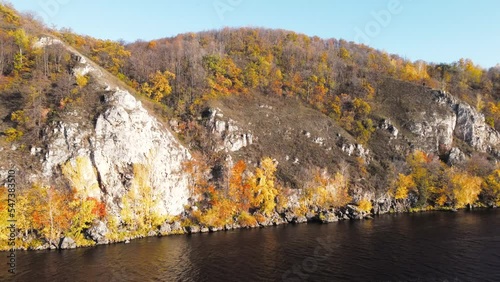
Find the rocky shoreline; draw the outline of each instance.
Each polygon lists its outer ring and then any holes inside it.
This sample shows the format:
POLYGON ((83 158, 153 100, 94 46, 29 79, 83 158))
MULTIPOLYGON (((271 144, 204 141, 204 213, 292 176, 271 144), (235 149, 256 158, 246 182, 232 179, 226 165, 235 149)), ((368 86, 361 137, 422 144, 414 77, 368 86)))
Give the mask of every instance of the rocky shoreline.
MULTIPOLYGON (((87 245, 78 245, 73 238, 67 237, 62 237, 57 244, 48 242, 36 247, 20 248, 17 250, 54 250, 71 249, 83 247, 123 243, 130 243, 131 240, 156 236, 160 237, 172 235, 207 233, 245 228, 260 228, 290 224, 315 223, 325 224, 348 220, 358 220, 373 219, 375 215, 412 213, 416 212, 437 211, 457 212, 457 209, 452 207, 440 208, 429 207, 423 208, 412 208, 412 202, 410 198, 403 201, 385 198, 371 202, 373 203, 372 209, 368 212, 362 211, 358 206, 350 204, 343 207, 326 209, 317 207, 313 207, 310 211, 304 214, 298 214, 287 208, 280 211, 274 211, 270 216, 265 216, 257 211, 251 215, 256 221, 246 224, 238 223, 236 219, 232 224, 227 224, 219 227, 196 224, 191 223, 188 219, 188 211, 181 214, 180 219, 167 221, 162 224, 155 230, 151 230, 146 234, 132 235, 128 236, 124 234, 123 238, 113 240, 108 238, 110 231, 105 222, 99 220, 94 222, 91 228, 85 231, 85 237, 95 243, 87 245)), ((473 206, 468 209, 496 208, 496 206, 487 207, 485 206, 473 206)))
MULTIPOLYGON (((418 210, 389 210, 383 212, 375 207, 371 212, 362 212, 356 205, 349 205, 340 208, 318 209, 313 212, 309 212, 304 215, 298 215, 290 211, 285 211, 281 213, 275 212, 269 216, 265 217, 255 212, 254 216, 258 219, 256 223, 246 225, 237 223, 227 224, 222 227, 205 226, 196 224, 183 224, 181 220, 172 221, 163 223, 157 230, 152 230, 146 235, 141 235, 126 237, 122 240, 109 240, 106 236, 109 231, 105 223, 101 221, 96 222, 86 233, 86 237, 94 241, 96 245, 90 245, 92 246, 122 243, 129 243, 132 239, 137 239, 156 236, 160 237, 172 235, 204 233, 233 230, 243 228, 259 228, 289 224, 316 223, 327 224, 347 220, 354 220, 373 219, 375 215, 379 215, 391 213, 406 213, 415 212, 418 210)), ((76 241, 69 237, 62 237, 57 245, 46 243, 35 248, 21 249, 19 250, 42 250, 71 249, 89 246, 77 246, 76 241)), ((423 209, 418 211, 436 211, 440 209, 423 209)), ((450 209, 446 211, 456 211, 456 209, 450 209)))

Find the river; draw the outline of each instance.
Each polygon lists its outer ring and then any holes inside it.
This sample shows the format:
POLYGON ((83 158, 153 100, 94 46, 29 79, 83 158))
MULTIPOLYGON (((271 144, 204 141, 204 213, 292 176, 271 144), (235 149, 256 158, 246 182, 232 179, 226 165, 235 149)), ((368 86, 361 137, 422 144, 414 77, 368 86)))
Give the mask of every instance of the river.
POLYGON ((0 277, 2 281, 222 281, 500 281, 500 210, 488 210, 449 212, 430 212, 414 214, 382 215, 372 220, 350 221, 328 224, 302 224, 246 230, 225 231, 205 234, 181 235, 135 240, 128 244, 119 244, 60 251, 17 252, 17 275, 8 274, 5 264, 0 277))

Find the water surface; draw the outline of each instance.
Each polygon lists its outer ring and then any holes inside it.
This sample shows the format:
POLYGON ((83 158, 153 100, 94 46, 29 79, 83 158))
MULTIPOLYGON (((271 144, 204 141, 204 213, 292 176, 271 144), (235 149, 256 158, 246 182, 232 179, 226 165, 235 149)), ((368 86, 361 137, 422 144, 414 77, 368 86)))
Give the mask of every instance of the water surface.
POLYGON ((500 210, 482 210, 471 212, 462 211, 457 213, 435 212, 416 214, 384 215, 371 220, 349 221, 323 225, 319 224, 305 224, 191 235, 181 235, 135 240, 128 244, 119 244, 60 251, 17 252, 17 273, 15 277, 9 274, 5 266, 0 276, 1 281, 313 281, 500 281, 500 210))

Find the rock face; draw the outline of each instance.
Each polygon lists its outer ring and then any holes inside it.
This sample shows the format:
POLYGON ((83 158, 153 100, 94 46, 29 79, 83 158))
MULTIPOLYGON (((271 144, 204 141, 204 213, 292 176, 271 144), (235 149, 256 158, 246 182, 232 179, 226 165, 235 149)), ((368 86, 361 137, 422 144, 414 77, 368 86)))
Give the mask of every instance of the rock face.
MULTIPOLYGON (((450 164, 455 164, 466 158, 457 148, 454 148, 454 139, 462 140, 474 150, 491 154, 496 157, 500 157, 500 134, 490 126, 486 124, 484 116, 471 106, 457 98, 441 90, 432 90, 428 89, 420 94, 422 103, 418 109, 405 117, 404 127, 413 134, 406 141, 413 144, 418 148, 428 152, 436 152, 441 155, 450 156, 451 159, 450 164)), ((381 129, 389 130, 391 126, 384 121, 380 126, 381 129)), ((406 103, 412 102, 407 99, 406 103)))
POLYGON ((478 112, 472 107, 449 94, 443 91, 434 90, 432 93, 437 102, 450 108, 454 113, 456 120, 456 124, 454 128, 454 135, 459 139, 464 141, 478 151, 491 153, 497 156, 500 156, 500 134, 495 130, 485 123, 484 115, 478 112))
POLYGON ((81 159, 90 160, 87 165, 74 168, 88 180, 83 185, 87 196, 97 197, 106 202, 112 211, 118 212, 121 198, 134 178, 133 165, 140 164, 147 168, 147 180, 154 193, 154 197, 160 200, 155 210, 161 214, 179 214, 188 198, 188 176, 182 172, 184 162, 190 159, 190 153, 177 142, 173 135, 145 110, 140 103, 129 92, 118 90, 107 95, 105 102, 107 109, 98 116, 94 126, 83 126, 79 123, 66 123, 60 122, 46 135, 48 145, 43 163, 44 175, 48 177, 59 174, 61 164, 76 162, 82 163, 81 159), (95 187, 101 188, 96 191, 95 187))
MULTIPOLYGON (((77 73, 85 72, 93 76, 99 85, 108 90, 102 100, 102 109, 98 112, 94 122, 75 113, 68 113, 66 118, 50 127, 45 134, 45 142, 47 146, 44 151, 43 164, 43 175, 45 179, 55 179, 62 174, 71 181, 74 187, 85 196, 99 199, 107 204, 110 213, 118 215, 121 208, 121 198, 125 195, 136 178, 140 177, 143 184, 151 188, 152 198, 156 200, 155 211, 162 215, 169 214, 174 215, 180 213, 189 196, 188 189, 188 175, 183 172, 183 163, 191 158, 189 152, 176 139, 165 126, 154 117, 127 91, 121 89, 104 75, 100 68, 69 47, 65 47, 77 57, 79 63, 77 73), (142 166, 144 175, 134 175, 134 166, 142 166), (71 179, 72 172, 81 176, 76 179, 71 179)), ((45 44, 60 44, 60 42, 50 42, 46 40, 45 44)))
POLYGON ((87 230, 87 235, 98 244, 106 244, 110 242, 106 239, 106 236, 109 231, 105 223, 101 221, 100 221, 93 223, 92 227, 87 230))
POLYGON ((419 140, 421 144, 425 144, 428 150, 435 151, 446 151, 451 148, 453 141, 453 135, 456 124, 456 116, 451 112, 438 112, 440 113, 432 112, 420 112, 414 116, 412 121, 407 126, 410 131, 415 134, 417 139, 419 140))
POLYGON ((214 109, 207 109, 205 114, 208 119, 206 126, 209 128, 210 132, 216 136, 221 140, 220 144, 215 150, 219 151, 234 152, 239 150, 247 146, 252 145, 254 137, 252 133, 248 131, 245 131, 239 128, 234 120, 225 118, 221 110, 216 108, 214 109))
POLYGON ((71 249, 76 248, 76 242, 71 238, 67 237, 63 237, 60 242, 59 247, 61 249, 71 249))

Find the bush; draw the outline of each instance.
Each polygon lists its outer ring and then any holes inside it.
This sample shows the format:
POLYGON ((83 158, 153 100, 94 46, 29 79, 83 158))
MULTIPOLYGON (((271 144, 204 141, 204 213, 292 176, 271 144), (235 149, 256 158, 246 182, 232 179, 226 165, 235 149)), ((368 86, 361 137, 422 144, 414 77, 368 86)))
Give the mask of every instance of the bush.
POLYGON ((366 213, 370 213, 372 209, 372 205, 371 201, 370 201, 366 199, 363 199, 359 201, 358 206, 359 210, 362 212, 366 213))
POLYGON ((257 221, 254 216, 245 211, 242 211, 238 217, 238 223, 243 227, 250 227, 255 226, 258 224, 257 221))

